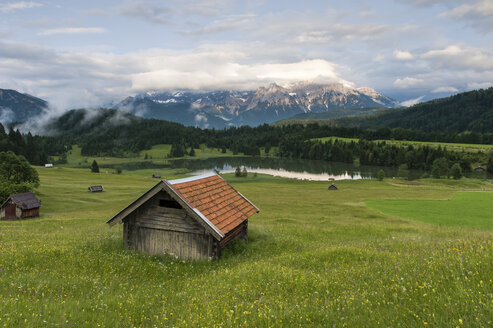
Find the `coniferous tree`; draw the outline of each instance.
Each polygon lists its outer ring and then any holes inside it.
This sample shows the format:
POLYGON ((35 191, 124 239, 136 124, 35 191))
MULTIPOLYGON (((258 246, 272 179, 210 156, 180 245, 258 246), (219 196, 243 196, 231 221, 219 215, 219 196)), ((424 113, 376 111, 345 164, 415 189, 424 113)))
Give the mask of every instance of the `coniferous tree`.
POLYGON ((91 172, 95 173, 99 173, 100 172, 99 169, 98 162, 97 164, 96 160, 93 160, 91 167, 91 172))

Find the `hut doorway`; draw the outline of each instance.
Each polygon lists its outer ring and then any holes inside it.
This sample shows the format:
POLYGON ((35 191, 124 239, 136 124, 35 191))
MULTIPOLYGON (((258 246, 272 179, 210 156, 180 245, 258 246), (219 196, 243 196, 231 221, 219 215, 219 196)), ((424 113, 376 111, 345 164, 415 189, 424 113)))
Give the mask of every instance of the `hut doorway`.
POLYGON ((16 218, 16 205, 14 204, 8 204, 5 209, 5 219, 8 220, 15 220, 16 218))

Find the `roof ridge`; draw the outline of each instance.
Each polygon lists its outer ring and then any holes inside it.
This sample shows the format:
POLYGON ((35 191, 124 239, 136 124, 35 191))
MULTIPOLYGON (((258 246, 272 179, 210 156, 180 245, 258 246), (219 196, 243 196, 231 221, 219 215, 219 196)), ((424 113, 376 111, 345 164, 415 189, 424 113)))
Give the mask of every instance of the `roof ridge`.
POLYGON ((170 180, 166 180, 169 184, 173 185, 188 182, 190 182, 206 178, 214 176, 218 176, 217 173, 216 173, 212 171, 212 172, 200 175, 188 177, 186 178, 170 180))

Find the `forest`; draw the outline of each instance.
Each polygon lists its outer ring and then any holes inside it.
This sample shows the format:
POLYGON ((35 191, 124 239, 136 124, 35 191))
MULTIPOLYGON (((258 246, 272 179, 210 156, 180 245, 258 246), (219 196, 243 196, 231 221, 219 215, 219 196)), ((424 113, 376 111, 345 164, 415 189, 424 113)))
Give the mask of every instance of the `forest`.
MULTIPOLYGON (((417 104, 409 108, 404 108, 397 110, 389 110, 375 115, 364 117, 341 118, 334 121, 337 124, 347 126, 356 126, 364 128, 377 128, 383 126, 394 128, 398 127, 430 133, 437 131, 446 131, 452 133, 458 133, 466 131, 470 131, 471 143, 482 143, 481 134, 491 134, 493 131, 493 87, 486 89, 482 89, 461 93, 448 97, 417 104)), ((491 139, 489 139, 483 143, 491 143, 491 139)))
POLYGON ((40 165, 52 160, 52 156, 58 156, 58 163, 64 163, 66 153, 75 144, 80 145, 82 156, 97 156, 130 157, 157 144, 172 144, 172 157, 192 156, 201 143, 210 148, 217 148, 224 152, 228 149, 237 154, 260 156, 260 148, 268 154, 274 146, 276 150, 275 156, 345 162, 352 162, 357 160, 362 164, 398 167, 404 164, 409 168, 431 171, 434 161, 439 158, 444 158, 450 167, 457 163, 465 173, 471 170, 471 164, 487 162, 486 154, 480 153, 475 154, 450 151, 442 147, 390 145, 381 140, 401 140, 458 143, 493 144, 493 133, 465 132, 450 132, 439 130, 428 132, 410 129, 381 127, 377 129, 330 125, 308 124, 296 124, 280 126, 266 124, 256 127, 242 126, 219 130, 188 127, 175 123, 153 119, 144 119, 125 113, 110 109, 80 110, 70 111, 49 123, 46 128, 52 136, 34 136, 30 133, 24 134, 10 126, 8 134, 0 125, 0 151, 11 151, 18 155, 22 155, 32 164, 40 165), (330 136, 357 139, 359 142, 320 142, 312 139, 330 136))

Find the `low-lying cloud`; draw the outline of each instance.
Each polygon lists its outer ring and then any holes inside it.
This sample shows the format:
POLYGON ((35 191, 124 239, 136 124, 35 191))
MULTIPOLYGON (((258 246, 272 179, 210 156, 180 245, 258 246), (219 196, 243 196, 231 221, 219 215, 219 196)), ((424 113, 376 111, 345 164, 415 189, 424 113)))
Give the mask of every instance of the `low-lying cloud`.
POLYGON ((46 36, 60 34, 98 34, 106 32, 107 31, 103 28, 97 27, 67 27, 63 28, 59 28, 49 29, 39 32, 38 35, 46 36))

